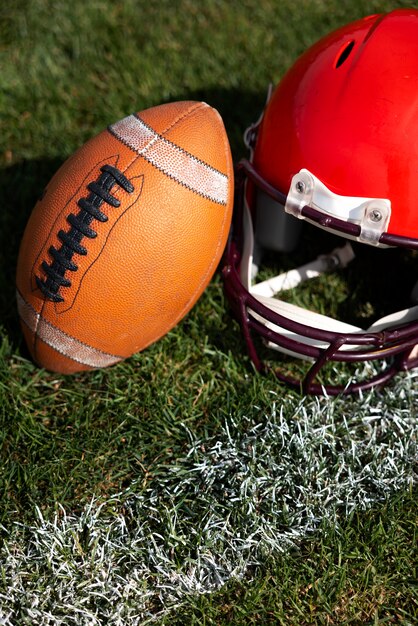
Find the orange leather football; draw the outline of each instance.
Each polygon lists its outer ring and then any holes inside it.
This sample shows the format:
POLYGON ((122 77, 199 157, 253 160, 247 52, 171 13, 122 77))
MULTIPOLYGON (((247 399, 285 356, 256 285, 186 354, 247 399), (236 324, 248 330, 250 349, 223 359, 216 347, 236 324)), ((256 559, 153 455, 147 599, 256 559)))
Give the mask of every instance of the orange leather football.
POLYGON ((17 265, 17 304, 23 330, 32 357, 42 367, 62 373, 70 373, 112 365, 153 343, 178 323, 197 301, 212 277, 223 252, 230 227, 233 199, 233 168, 228 140, 220 115, 206 103, 188 101, 165 104, 122 119, 89 141, 64 163, 52 179, 32 212, 23 236, 17 265))

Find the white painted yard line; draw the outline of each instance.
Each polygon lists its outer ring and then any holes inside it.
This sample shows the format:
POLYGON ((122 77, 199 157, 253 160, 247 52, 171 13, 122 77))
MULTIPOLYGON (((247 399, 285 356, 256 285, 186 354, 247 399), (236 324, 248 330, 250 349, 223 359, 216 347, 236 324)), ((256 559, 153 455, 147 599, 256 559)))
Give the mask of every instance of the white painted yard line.
POLYGON ((133 626, 147 623, 178 606, 191 594, 207 593, 219 588, 231 578, 244 576, 249 566, 264 561, 266 555, 285 550, 296 541, 317 529, 322 520, 334 521, 339 514, 347 515, 356 509, 365 509, 395 492, 407 488, 416 478, 418 419, 418 384, 412 375, 399 379, 394 387, 356 399, 298 398, 290 393, 280 406, 274 393, 268 416, 253 406, 245 416, 232 415, 214 437, 197 439, 185 426, 185 437, 190 442, 185 456, 164 469, 145 489, 139 484, 101 504, 92 501, 79 516, 58 508, 54 519, 44 519, 40 510, 30 526, 12 525, 1 552, 0 603, 0 625, 10 626, 22 623, 22 617, 38 626, 79 625, 133 626), (156 600, 163 609, 153 613, 156 600))

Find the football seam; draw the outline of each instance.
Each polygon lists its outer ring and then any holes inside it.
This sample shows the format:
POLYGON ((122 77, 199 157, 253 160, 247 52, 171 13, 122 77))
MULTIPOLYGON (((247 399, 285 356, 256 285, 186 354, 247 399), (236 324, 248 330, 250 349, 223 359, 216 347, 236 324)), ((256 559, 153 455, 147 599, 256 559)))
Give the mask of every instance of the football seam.
MULTIPOLYGON (((195 102, 185 111, 175 117, 167 127, 159 134, 163 135, 170 131, 173 128, 180 122, 187 117, 192 113, 198 109, 207 107, 208 105, 202 102, 195 102)), ((136 112, 134 115, 135 116, 139 115, 136 112)))

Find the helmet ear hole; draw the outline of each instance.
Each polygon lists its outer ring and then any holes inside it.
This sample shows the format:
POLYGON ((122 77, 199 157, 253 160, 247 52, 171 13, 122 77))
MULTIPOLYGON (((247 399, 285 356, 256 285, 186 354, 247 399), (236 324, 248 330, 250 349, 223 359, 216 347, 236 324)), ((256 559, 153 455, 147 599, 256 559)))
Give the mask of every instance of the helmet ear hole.
POLYGON ((343 48, 339 51, 339 53, 336 58, 335 65, 336 69, 340 67, 348 58, 353 49, 355 44, 355 40, 352 40, 344 44, 343 48))
POLYGON ((256 190, 256 204, 255 229, 256 241, 261 248, 281 252, 290 252, 295 249, 299 241, 302 225, 302 221, 286 213, 282 204, 281 204, 259 189, 256 190))

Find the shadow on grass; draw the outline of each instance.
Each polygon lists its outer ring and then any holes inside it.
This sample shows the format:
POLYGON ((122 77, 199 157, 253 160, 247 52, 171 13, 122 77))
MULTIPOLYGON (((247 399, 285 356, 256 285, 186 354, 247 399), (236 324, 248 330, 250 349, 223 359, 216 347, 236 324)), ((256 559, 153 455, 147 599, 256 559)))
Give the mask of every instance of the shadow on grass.
POLYGON ((26 160, 4 168, 0 170, 0 200, 2 208, 0 215, 0 323, 5 329, 12 344, 19 343, 21 335, 17 316, 15 300, 15 275, 18 252, 21 238, 29 216, 37 200, 48 181, 61 164, 61 159, 44 159, 26 160))

